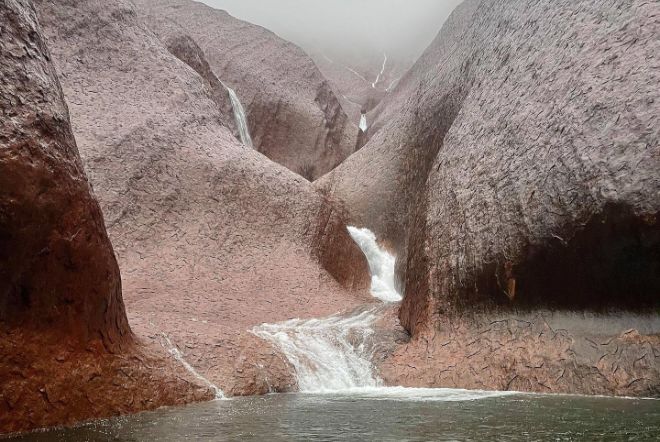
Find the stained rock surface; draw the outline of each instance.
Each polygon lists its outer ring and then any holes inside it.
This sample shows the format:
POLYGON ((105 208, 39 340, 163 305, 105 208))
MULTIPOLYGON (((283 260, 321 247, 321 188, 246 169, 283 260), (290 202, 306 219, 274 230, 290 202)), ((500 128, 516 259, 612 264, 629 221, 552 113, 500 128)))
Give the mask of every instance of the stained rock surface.
MULTIPOLYGON (((470 1, 460 5, 431 46, 383 104, 379 125, 366 146, 316 184, 346 202, 354 222, 372 228, 397 251, 399 276, 406 295, 400 314, 401 322, 415 337, 400 355, 441 348, 447 333, 464 334, 459 342, 468 343, 503 315, 514 319, 540 309, 608 312, 621 309, 657 312, 660 262, 660 197, 659 104, 657 60, 658 2, 470 1)), ((571 386, 546 383, 551 391, 604 391, 630 395, 656 391, 659 379, 657 358, 643 359, 650 347, 658 355, 657 328, 648 328, 639 341, 646 349, 630 350, 615 377, 609 377, 600 390, 594 379, 575 373, 571 386), (649 371, 637 372, 629 365, 639 357, 649 371)), ((455 371, 463 374, 451 381, 431 376, 423 379, 436 386, 508 386, 491 380, 523 377, 516 366, 497 361, 496 374, 481 370, 483 360, 463 350, 453 357, 455 371)), ((543 361, 549 376, 562 371, 548 362, 558 357, 550 344, 527 342, 515 332, 512 338, 521 345, 510 356, 520 362, 523 352, 543 361)), ((424 364, 430 375, 446 368, 437 356, 424 364)), ((601 355, 589 354, 576 365, 596 366, 601 355)), ((522 380, 514 388, 541 390, 522 380)), ((571 336, 586 336, 581 330, 570 327, 571 336)), ((637 329, 635 319, 628 318, 629 329, 637 329)), ((399 367, 405 372, 404 356, 399 356, 399 367)), ((569 343, 564 350, 576 351, 569 343)))
POLYGON ((211 397, 206 388, 197 386, 160 354, 136 341, 129 327, 122 298, 119 269, 105 227, 101 211, 85 175, 69 120, 61 89, 33 7, 28 0, 9 0, 0 5, 0 205, 0 433, 26 430, 41 426, 70 423, 77 420, 141 410, 211 397))
POLYGON ((302 49, 261 27, 238 20, 223 11, 214 9, 201 3, 188 0, 138 0, 134 2, 144 17, 145 22, 162 38, 176 33, 189 36, 201 48, 214 74, 237 93, 246 111, 255 148, 271 159, 310 180, 314 180, 333 169, 355 150, 358 133, 357 121, 349 121, 329 83, 322 75, 312 60, 302 49))
POLYGON ((38 2, 38 10, 61 78, 80 152, 104 212, 108 231, 118 257, 129 320, 136 334, 163 345, 165 335, 184 357, 203 376, 229 394, 252 394, 296 388, 291 369, 283 357, 266 343, 249 332, 251 328, 264 322, 328 315, 368 300, 369 277, 366 262, 346 231, 344 209, 310 186, 309 182, 257 152, 241 145, 222 122, 228 119, 215 100, 207 78, 171 52, 172 47, 155 34, 146 17, 128 1, 114 0, 101 4, 91 1, 38 2))

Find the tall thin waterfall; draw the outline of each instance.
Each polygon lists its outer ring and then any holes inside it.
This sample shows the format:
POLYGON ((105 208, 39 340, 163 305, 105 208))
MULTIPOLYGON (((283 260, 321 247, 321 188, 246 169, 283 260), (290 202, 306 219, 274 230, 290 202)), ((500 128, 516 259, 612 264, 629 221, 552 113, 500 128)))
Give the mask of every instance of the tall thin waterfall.
POLYGON ((387 56, 384 52, 384 59, 381 70, 378 75, 376 79, 372 84, 372 88, 375 88, 378 83, 379 83, 380 79, 380 78, 383 74, 385 70, 387 61, 387 56))
POLYGON ((253 144, 250 134, 246 115, 243 107, 235 91, 224 83, 223 84, 228 92, 231 101, 236 123, 241 141, 246 146, 252 148, 253 144))
MULTIPOLYGON (((384 306, 372 306, 348 316, 334 315, 326 318, 305 320, 296 319, 277 324, 264 324, 252 330, 256 335, 272 343, 280 349, 295 369, 300 391, 305 392, 324 392, 379 387, 383 384, 380 378, 375 374, 371 360, 373 326, 384 306)), ((349 227, 349 232, 367 258, 372 276, 371 294, 385 303, 400 301, 402 296, 397 293, 394 284, 394 268, 395 258, 377 245, 375 235, 367 229, 360 229, 349 227)))
POLYGON ((161 333, 162 338, 165 340, 163 345, 167 350, 187 371, 204 384, 214 391, 215 399, 221 399, 225 398, 224 394, 222 390, 202 375, 184 359, 183 355, 175 345, 174 345, 166 334, 161 333))
POLYGON ((361 116, 359 124, 359 129, 365 134, 368 128, 368 127, 366 114, 362 113, 361 116))

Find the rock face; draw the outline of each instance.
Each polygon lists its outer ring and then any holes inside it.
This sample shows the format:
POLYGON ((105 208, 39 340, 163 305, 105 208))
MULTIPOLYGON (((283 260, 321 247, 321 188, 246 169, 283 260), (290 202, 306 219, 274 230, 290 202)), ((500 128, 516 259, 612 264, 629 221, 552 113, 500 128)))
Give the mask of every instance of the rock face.
POLYGON ((101 5, 94 1, 37 2, 40 15, 71 112, 72 125, 87 171, 97 193, 122 271, 124 297, 134 333, 162 345, 167 337, 198 372, 229 394, 247 394, 296 388, 289 366, 271 347, 248 331, 255 325, 298 317, 324 316, 356 305, 368 297, 369 276, 366 262, 345 229, 343 208, 315 190, 307 181, 259 153, 240 144, 222 122, 230 119, 214 99, 214 91, 202 73, 203 61, 192 63, 163 38, 152 31, 153 23, 126 0, 114 0, 101 5))
POLYGON ((68 114, 49 54, 39 31, 34 10, 27 1, 3 3, 2 10, 3 35, 2 44, 2 124, 0 134, 2 145, 0 184, 2 190, 0 228, 2 243, 0 290, 1 300, 0 318, 5 325, 37 329, 43 327, 62 332, 81 343, 100 338, 109 349, 120 348, 130 334, 122 300, 119 270, 112 248, 106 234, 101 212, 88 184, 70 127, 68 114))
POLYGON ((173 35, 188 36, 201 48, 215 76, 235 90, 248 114, 248 121, 255 148, 271 159, 312 181, 333 169, 354 151, 358 134, 357 121, 349 121, 333 91, 312 60, 298 47, 281 39, 266 29, 236 19, 224 12, 190 0, 137 0, 136 4, 150 27, 163 39, 171 39, 173 35))
POLYGON ((105 228, 101 211, 85 175, 70 125, 68 111, 32 6, 27 0, 10 0, 0 4, 0 202, 0 406, 0 433, 31 429, 40 426, 67 423, 77 420, 145 409, 210 397, 206 389, 196 390, 187 384, 187 375, 176 372, 150 349, 137 345, 128 324, 122 299, 119 269, 105 228), (154 388, 167 383, 171 386, 169 391, 159 392, 154 388))
MULTIPOLYGON (((386 54, 372 54, 371 58, 364 55, 356 56, 334 54, 330 57, 323 52, 319 50, 311 54, 311 55, 324 76, 330 81, 343 108, 351 121, 359 124, 361 112, 367 112, 369 123, 372 119, 372 110, 393 90, 407 70, 410 68, 410 64, 398 59, 394 59, 386 54)), ((358 148, 363 145, 358 140, 358 148)))
MULTIPOLYGON (((467 1, 459 7, 431 47, 398 86, 380 117, 382 126, 365 147, 317 184, 348 203, 354 222, 371 227, 394 246, 399 256, 399 273, 406 295, 400 314, 402 324, 415 336, 408 349, 441 348, 447 333, 463 337, 447 348, 466 348, 491 321, 521 317, 516 309, 608 310, 658 307, 660 228, 657 217, 660 207, 659 102, 657 62, 658 3, 643 2, 467 1)), ((654 336, 641 336, 620 365, 613 366, 601 390, 590 377, 568 384, 546 384, 551 391, 607 391, 619 394, 643 394, 654 391, 660 377, 657 360, 641 358, 649 349, 660 350, 654 336), (642 373, 622 367, 638 358, 644 366, 642 373)), ((432 385, 465 386, 485 385, 500 388, 516 377, 515 389, 542 389, 515 365, 495 362, 497 375, 480 370, 483 359, 463 350, 453 357, 450 371, 464 373, 450 381, 437 374, 448 367, 440 363, 425 363, 432 385), (506 383, 489 382, 499 375, 506 383)), ((549 361, 558 356, 554 348, 578 352, 574 347, 527 341, 520 334, 520 347, 543 365, 544 377, 563 372, 549 361)), ((573 366, 597 366, 600 355, 588 353, 573 366)), ((567 331, 575 339, 592 339, 574 326, 567 331)), ((631 342, 612 331, 608 338, 631 342)), ((544 323, 528 320, 537 332, 544 323)), ((629 329, 638 328, 634 319, 628 319, 629 329)), ((510 358, 522 360, 516 352, 510 352, 510 358)), ((421 367, 416 378, 423 379, 421 367)))

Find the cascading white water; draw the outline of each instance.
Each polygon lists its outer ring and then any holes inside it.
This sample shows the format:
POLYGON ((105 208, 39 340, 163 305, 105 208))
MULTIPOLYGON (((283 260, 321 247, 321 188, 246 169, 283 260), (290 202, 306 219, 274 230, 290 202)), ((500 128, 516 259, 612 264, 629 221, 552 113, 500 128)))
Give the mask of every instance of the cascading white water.
POLYGON ((373 308, 345 318, 338 315, 320 319, 302 320, 296 319, 277 324, 264 324, 252 330, 256 335, 276 345, 283 352, 296 371, 300 392, 312 392, 316 393, 345 390, 363 387, 378 387, 383 383, 374 375, 369 356, 368 342, 373 333, 372 325, 377 318, 377 309, 373 308))
MULTIPOLYGON (((326 392, 380 387, 383 383, 375 373, 371 361, 371 339, 374 333, 373 326, 383 306, 375 306, 348 316, 335 315, 326 318, 305 320, 296 319, 277 324, 264 324, 253 329, 253 333, 277 346, 295 368, 300 391, 305 392, 326 392)), ((349 228, 349 232, 367 258, 372 276, 371 294, 385 303, 401 301, 401 295, 397 293, 394 284, 394 268, 395 258, 377 245, 375 235, 367 229, 349 228)))
POLYGON ((326 318, 305 320, 296 319, 278 324, 264 324, 253 329, 253 333, 278 347, 295 369, 300 391, 305 393, 348 394, 352 397, 375 398, 412 401, 466 401, 514 394, 510 392, 470 391, 459 389, 442 389, 386 387, 375 372, 371 359, 373 348, 374 324, 389 304, 403 299, 396 289, 394 283, 395 258, 379 247, 374 234, 367 229, 348 227, 349 232, 367 258, 372 276, 372 295, 385 303, 379 306, 368 307, 348 316, 335 315, 326 318))
POLYGON ((372 277, 371 286, 371 292, 373 296, 385 302, 397 302, 402 300, 401 294, 397 292, 395 281, 395 266, 396 258, 384 250, 377 244, 375 234, 366 228, 362 228, 348 227, 348 231, 353 239, 358 245, 363 252, 368 262, 372 277))
POLYGON ((359 125, 359 129, 365 134, 368 128, 368 127, 366 114, 361 114, 360 122, 359 125))
POLYGON ((253 144, 250 134, 246 115, 243 107, 235 91, 223 83, 223 85, 228 92, 231 101, 236 123, 241 141, 246 146, 252 148, 253 144))

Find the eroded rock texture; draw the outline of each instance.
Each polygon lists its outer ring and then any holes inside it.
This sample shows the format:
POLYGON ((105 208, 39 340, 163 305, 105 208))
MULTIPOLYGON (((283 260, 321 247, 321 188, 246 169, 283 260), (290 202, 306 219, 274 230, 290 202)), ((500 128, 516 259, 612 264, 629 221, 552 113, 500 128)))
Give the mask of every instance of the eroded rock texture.
POLYGON ((248 332, 255 325, 298 317, 324 316, 349 308, 368 298, 369 277, 366 262, 346 231, 343 210, 313 188, 307 181, 259 153, 241 145, 222 123, 224 116, 208 87, 208 79, 173 55, 170 46, 157 37, 128 0, 114 0, 100 4, 94 1, 38 2, 38 8, 62 81, 80 151, 102 207, 122 272, 124 295, 131 324, 136 334, 161 343, 165 334, 194 368, 229 394, 247 394, 295 388, 295 381, 285 360, 266 343, 248 332))
POLYGON ((0 4, 0 192, 0 433, 24 430, 47 425, 69 423, 77 420, 151 408, 209 397, 205 388, 197 389, 151 350, 135 344, 127 320, 122 299, 119 270, 104 224, 102 214, 85 175, 70 125, 68 111, 32 6, 27 0, 8 0, 0 4), (169 390, 158 391, 165 384, 169 390))
POLYGON ((193 39, 203 52, 214 74, 222 81, 236 91, 247 113, 252 137, 256 148, 271 159, 312 181, 333 169, 354 151, 358 134, 357 121, 349 121, 338 99, 312 60, 299 47, 281 39, 268 30, 236 19, 224 12, 190 0, 139 0, 135 3, 144 14, 147 23, 161 38, 171 38, 172 34, 186 35, 193 39))
MULTIPOLYGON (((428 50, 385 103, 378 129, 364 148, 317 184, 348 203, 354 222, 372 227, 398 251, 400 276, 406 292, 400 315, 403 325, 419 339, 427 339, 446 326, 445 315, 472 325, 461 328, 468 336, 480 329, 480 320, 460 318, 478 311, 497 313, 498 309, 538 308, 594 310, 655 308, 660 298, 660 226, 657 217, 660 206, 659 104, 657 59, 659 48, 658 2, 520 1, 467 1, 460 6, 428 50)), ((656 358, 641 387, 628 391, 637 395, 659 383, 656 358)), ((468 357, 460 360, 457 370, 475 369, 476 378, 489 379, 468 357)), ((551 359, 546 346, 520 342, 522 348, 551 359)), ((558 390, 590 391, 590 380, 558 390)), ((610 380, 609 389, 623 395, 627 390, 610 380)), ((502 373, 515 374, 515 369, 499 364, 502 373)), ((655 350, 658 342, 648 338, 655 350)))

